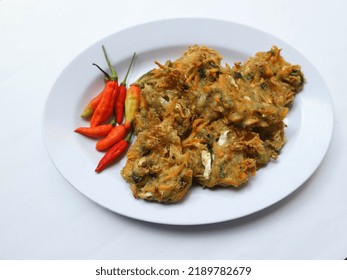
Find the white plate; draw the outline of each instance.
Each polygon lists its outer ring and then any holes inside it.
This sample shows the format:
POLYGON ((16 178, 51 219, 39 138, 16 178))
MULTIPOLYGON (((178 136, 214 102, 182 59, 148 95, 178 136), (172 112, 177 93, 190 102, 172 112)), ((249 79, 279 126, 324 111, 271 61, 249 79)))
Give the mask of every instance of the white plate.
POLYGON ((308 60, 286 43, 279 39, 261 31, 245 26, 229 22, 207 19, 171 19, 143 24, 114 34, 96 43, 77 56, 66 68, 55 83, 47 100, 43 122, 44 139, 49 153, 56 167, 69 182, 82 193, 95 202, 117 213, 140 220, 173 225, 190 225, 214 223, 240 218, 263 209, 283 199, 303 184, 316 169, 325 155, 331 138, 333 126, 333 106, 327 87, 318 73, 308 60), (88 125, 79 115, 90 99, 103 88, 102 74, 91 64, 95 62, 107 69, 101 47, 102 43, 106 47, 111 60, 117 69, 121 81, 133 53, 137 51, 137 58, 128 78, 129 83, 145 72, 155 67, 154 60, 164 63, 168 59, 174 59, 180 56, 190 44, 203 44, 218 50, 224 58, 224 62, 231 64, 236 61, 242 61, 260 51, 268 51, 273 44, 283 49, 282 54, 288 62, 301 65, 307 80, 303 91, 297 95, 293 106, 287 118, 288 127, 286 131, 287 141, 277 161, 272 162, 258 172, 245 187, 237 191, 227 188, 215 190, 204 189, 200 187, 192 187, 183 202, 171 205, 164 205, 134 199, 129 187, 120 175, 120 169, 124 166, 125 160, 97 175, 94 170, 102 154, 96 151, 94 141, 73 132, 76 127, 88 125))

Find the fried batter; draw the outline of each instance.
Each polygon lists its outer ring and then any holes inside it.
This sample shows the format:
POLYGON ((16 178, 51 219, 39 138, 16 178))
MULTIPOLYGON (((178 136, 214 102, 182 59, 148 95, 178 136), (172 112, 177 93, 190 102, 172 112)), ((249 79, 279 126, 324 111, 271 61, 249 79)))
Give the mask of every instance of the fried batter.
POLYGON ((187 152, 183 153, 180 138, 170 124, 165 121, 156 126, 150 131, 144 131, 138 134, 137 139, 128 151, 127 156, 128 160, 121 173, 127 180, 131 184, 131 188, 135 197, 150 200, 156 200, 160 202, 169 202, 181 200, 188 190, 192 183, 193 173, 191 169, 187 168, 189 160, 189 155, 187 152))
POLYGON ((226 186, 239 187, 248 181, 250 177, 255 175, 257 169, 265 165, 272 159, 276 159, 280 150, 285 143, 284 126, 283 121, 295 96, 303 88, 304 78, 300 66, 287 63, 280 54, 280 50, 274 46, 267 52, 260 52, 247 60, 244 64, 236 63, 233 67, 221 65, 222 56, 214 50, 208 47, 193 45, 175 62, 167 61, 164 66, 157 62, 158 67, 149 72, 140 80, 141 92, 140 109, 136 116, 134 127, 137 138, 127 155, 127 162, 122 171, 122 176, 131 186, 134 197, 161 202, 176 202, 182 199, 194 181, 205 187, 226 186))

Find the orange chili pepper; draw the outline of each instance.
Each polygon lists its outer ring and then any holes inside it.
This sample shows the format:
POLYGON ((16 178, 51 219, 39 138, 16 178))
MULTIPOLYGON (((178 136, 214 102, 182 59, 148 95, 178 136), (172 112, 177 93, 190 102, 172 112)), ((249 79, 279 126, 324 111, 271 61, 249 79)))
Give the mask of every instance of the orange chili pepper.
POLYGON ((90 118, 93 114, 102 97, 103 90, 98 95, 91 100, 85 108, 81 115, 81 117, 86 119, 90 118))
POLYGON ((96 148, 98 151, 102 151, 107 149, 111 147, 113 145, 118 142, 126 136, 127 128, 123 125, 118 125, 120 126, 115 126, 109 133, 106 137, 100 140, 96 143, 96 148))
POLYGON ((90 125, 91 127, 95 127, 99 125, 101 123, 109 119, 113 112, 113 106, 111 107, 112 104, 114 99, 114 91, 116 90, 116 86, 115 81, 108 81, 106 85, 101 99, 97 107, 92 116, 90 121, 90 125))
POLYGON ((124 104, 126 96, 126 80, 128 76, 130 70, 134 60, 136 53, 134 53, 130 64, 126 73, 126 75, 124 79, 121 83, 119 87, 119 90, 115 105, 115 108, 117 123, 120 124, 123 122, 124 110, 124 104))
POLYGON ((106 83, 105 88, 102 94, 101 99, 94 112, 91 118, 90 123, 90 127, 94 127, 105 121, 110 118, 113 112, 114 105, 117 93, 118 93, 118 76, 114 68, 111 64, 109 60, 104 46, 102 46, 105 58, 109 67, 111 71, 111 75, 108 74, 103 70, 95 63, 93 65, 97 66, 104 74, 106 83))
POLYGON ((99 172, 98 173, 102 171, 120 157, 125 151, 128 148, 129 144, 132 134, 131 130, 124 139, 122 139, 117 143, 112 146, 105 154, 101 159, 98 164, 95 170, 95 172, 99 172))
POLYGON ((74 130, 76 132, 88 137, 95 138, 100 138, 105 136, 109 134, 114 127, 115 123, 115 120, 113 120, 108 124, 101 125, 94 127, 79 127, 74 130))

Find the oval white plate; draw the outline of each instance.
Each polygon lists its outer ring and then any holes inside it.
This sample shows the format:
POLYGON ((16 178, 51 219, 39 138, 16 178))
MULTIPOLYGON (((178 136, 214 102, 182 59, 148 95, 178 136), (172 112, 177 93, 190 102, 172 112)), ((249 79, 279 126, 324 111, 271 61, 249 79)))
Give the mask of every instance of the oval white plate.
POLYGON ((327 87, 318 73, 308 60, 286 43, 279 39, 261 31, 245 26, 229 22, 207 19, 171 19, 139 25, 114 34, 94 44, 74 59, 66 68, 57 80, 47 100, 43 122, 43 134, 48 151, 56 167, 69 182, 82 193, 95 202, 117 213, 140 220, 173 225, 190 225, 214 223, 240 218, 263 209, 279 201, 289 195, 306 181, 316 169, 325 155, 331 138, 333 126, 333 106, 327 87), (155 67, 154 60, 164 63, 167 59, 177 59, 190 44, 202 44, 213 48, 220 52, 224 59, 224 63, 242 62, 259 51, 268 51, 273 44, 283 49, 282 54, 288 62, 301 65, 307 80, 303 91, 297 96, 286 121, 288 125, 286 132, 287 141, 277 161, 272 162, 258 172, 245 187, 237 191, 227 188, 221 188, 214 190, 192 187, 184 201, 171 205, 164 205, 134 199, 128 185, 120 176, 120 169, 124 166, 125 157, 115 165, 100 174, 96 174, 94 170, 102 154, 95 150, 95 141, 72 132, 76 127, 89 125, 79 115, 90 99, 103 88, 103 77, 91 63, 95 62, 107 70, 101 47, 103 43, 122 80, 133 52, 137 52, 137 58, 128 78, 129 83, 150 69, 155 67))

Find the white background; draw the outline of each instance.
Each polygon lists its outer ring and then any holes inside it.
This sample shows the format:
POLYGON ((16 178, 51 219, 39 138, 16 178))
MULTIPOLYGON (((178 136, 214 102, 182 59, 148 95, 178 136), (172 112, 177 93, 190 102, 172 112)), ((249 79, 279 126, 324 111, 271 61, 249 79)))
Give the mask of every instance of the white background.
POLYGON ((204 1, 156 1, 152 0, 140 1, 86 1, 0 0, 0 118, 1 122, 0 155, 0 259, 343 259, 347 257, 347 190, 345 186, 347 129, 343 122, 347 116, 346 80, 347 50, 347 35, 346 1, 305 1, 301 0, 281 1, 204 1), (73 188, 55 168, 45 148, 41 130, 42 115, 46 99, 53 84, 66 65, 82 51, 99 39, 128 27, 153 20, 178 17, 201 17, 221 19, 245 24, 267 32, 289 43, 312 62, 327 83, 335 105, 335 128, 331 145, 324 160, 313 176, 294 194, 272 207, 246 218, 216 225, 179 227, 153 224, 129 219, 108 211, 90 201, 73 188))

